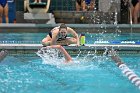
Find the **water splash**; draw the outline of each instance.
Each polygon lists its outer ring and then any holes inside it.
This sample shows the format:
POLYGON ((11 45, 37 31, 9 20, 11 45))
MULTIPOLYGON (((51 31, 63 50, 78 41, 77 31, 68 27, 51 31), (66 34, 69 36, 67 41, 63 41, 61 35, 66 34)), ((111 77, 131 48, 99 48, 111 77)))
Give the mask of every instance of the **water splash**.
POLYGON ((64 62, 64 57, 63 56, 58 49, 46 48, 41 48, 36 54, 42 58, 43 62, 43 64, 47 64, 56 65, 61 63, 64 62))
POLYGON ((65 62, 64 56, 60 53, 60 51, 56 49, 46 48, 41 48, 37 53, 37 55, 41 57, 43 62, 43 64, 55 65, 57 68, 65 70, 84 70, 97 68, 98 66, 106 61, 108 61, 108 59, 106 55, 107 53, 107 48, 106 48, 104 53, 101 55, 100 56, 96 54, 97 52, 96 48, 94 52, 94 54, 92 51, 88 51, 87 54, 84 54, 81 52, 76 56, 72 58, 73 60, 72 62, 66 63, 65 62))

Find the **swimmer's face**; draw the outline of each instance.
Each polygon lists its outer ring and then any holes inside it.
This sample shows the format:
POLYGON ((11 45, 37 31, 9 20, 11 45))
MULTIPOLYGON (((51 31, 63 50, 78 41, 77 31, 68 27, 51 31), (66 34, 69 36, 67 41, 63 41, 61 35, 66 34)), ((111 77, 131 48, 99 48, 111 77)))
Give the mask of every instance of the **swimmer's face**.
POLYGON ((63 28, 60 29, 60 34, 63 39, 67 34, 67 29, 63 28))

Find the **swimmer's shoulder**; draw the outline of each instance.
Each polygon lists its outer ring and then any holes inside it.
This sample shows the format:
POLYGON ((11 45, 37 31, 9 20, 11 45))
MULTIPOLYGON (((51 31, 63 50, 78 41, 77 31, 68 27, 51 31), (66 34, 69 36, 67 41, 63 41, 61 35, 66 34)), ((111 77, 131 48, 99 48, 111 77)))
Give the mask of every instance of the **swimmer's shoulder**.
POLYGON ((54 27, 51 31, 51 32, 58 31, 60 26, 56 27, 54 27))

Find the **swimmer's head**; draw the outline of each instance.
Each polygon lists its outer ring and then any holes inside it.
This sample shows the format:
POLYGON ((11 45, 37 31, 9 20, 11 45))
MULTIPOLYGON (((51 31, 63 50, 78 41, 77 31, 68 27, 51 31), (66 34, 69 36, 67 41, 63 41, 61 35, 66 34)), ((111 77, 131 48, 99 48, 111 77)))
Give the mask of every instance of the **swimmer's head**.
POLYGON ((60 35, 62 38, 66 37, 67 33, 67 26, 65 24, 61 24, 59 30, 60 35))

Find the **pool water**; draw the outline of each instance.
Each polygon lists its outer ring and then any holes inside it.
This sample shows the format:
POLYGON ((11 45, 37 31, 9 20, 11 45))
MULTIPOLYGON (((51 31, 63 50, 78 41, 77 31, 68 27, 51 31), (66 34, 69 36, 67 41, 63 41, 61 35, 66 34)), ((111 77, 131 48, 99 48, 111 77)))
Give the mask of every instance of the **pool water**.
MULTIPOLYGON (((109 57, 105 56, 97 56, 89 57, 88 59, 84 59, 85 56, 81 57, 79 57, 73 56, 74 63, 68 64, 64 64, 63 62, 60 64, 48 64, 48 62, 44 63, 42 59, 40 57, 36 56, 28 56, 18 55, 18 54, 14 56, 7 56, 0 64, 0 93, 125 93, 140 93, 140 90, 133 84, 128 80, 128 78, 123 75, 120 70, 109 57)), ((135 55, 129 55, 124 56, 121 56, 122 59, 127 65, 131 69, 139 76, 140 76, 140 61, 139 56, 135 55)))
MULTIPOLYGON (((140 41, 140 34, 138 33, 131 33, 133 34, 128 33, 124 33, 120 34, 116 33, 87 33, 85 34, 86 38, 86 43, 88 44, 92 44, 96 41, 140 41)), ((45 36, 46 38, 47 33, 1 33, 0 36, 0 43, 30 43, 28 44, 40 43, 45 36)), ((80 33, 79 34, 80 36, 80 33)))

